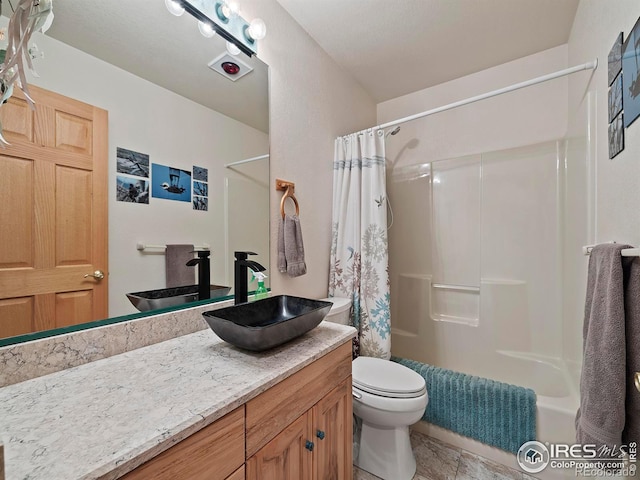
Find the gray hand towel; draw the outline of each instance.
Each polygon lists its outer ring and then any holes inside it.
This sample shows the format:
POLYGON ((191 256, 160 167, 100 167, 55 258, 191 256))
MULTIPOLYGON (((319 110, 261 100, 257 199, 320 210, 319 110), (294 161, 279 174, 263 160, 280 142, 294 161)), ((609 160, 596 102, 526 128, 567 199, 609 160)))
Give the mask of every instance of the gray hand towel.
POLYGON ((278 228, 277 247, 277 256, 278 254, 277 263, 278 271, 281 273, 287 273, 287 266, 285 254, 284 229, 284 225, 285 223, 284 218, 280 217, 278 228))
POLYGON ((621 250, 629 246, 614 244, 603 244, 593 248, 589 261, 583 332, 583 362, 580 386, 580 407, 576 416, 576 442, 584 444, 606 445, 611 449, 620 447, 625 422, 626 374, 626 353, 624 279, 621 250))
POLYGON ((186 266, 187 262, 194 258, 194 246, 184 244, 166 245, 165 259, 166 275, 166 287, 169 288, 188 285, 195 285, 195 268, 186 266))
POLYGON ((640 371, 640 258, 634 257, 623 257, 623 264, 626 282, 625 297, 626 343, 626 419, 622 439, 623 443, 627 445, 632 442, 640 443, 640 392, 635 388, 634 379, 634 373, 640 371))
POLYGON ((291 277, 297 277, 306 274, 306 268, 304 248, 300 221, 298 215, 285 215, 284 224, 284 248, 286 263, 286 267, 287 274, 291 277))

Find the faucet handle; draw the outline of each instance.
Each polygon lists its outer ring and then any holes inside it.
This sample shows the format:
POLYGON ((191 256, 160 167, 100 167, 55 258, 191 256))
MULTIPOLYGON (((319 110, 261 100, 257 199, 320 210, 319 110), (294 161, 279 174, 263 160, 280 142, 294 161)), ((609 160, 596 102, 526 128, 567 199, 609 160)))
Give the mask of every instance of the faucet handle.
POLYGON ((234 254, 236 260, 245 260, 247 259, 249 255, 257 255, 257 253, 249 251, 235 251, 234 254))

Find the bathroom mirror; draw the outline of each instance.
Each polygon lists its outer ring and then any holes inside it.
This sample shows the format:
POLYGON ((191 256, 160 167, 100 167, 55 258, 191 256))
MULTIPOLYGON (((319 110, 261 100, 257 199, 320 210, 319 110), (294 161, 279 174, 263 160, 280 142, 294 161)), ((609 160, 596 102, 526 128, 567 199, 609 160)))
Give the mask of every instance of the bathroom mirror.
MULTIPOLYGON (((172 244, 191 244, 211 249, 211 284, 233 286, 233 252, 238 249, 257 252, 255 260, 269 267, 269 157, 268 66, 258 59, 241 54, 231 59, 250 72, 241 78, 229 79, 207 65, 226 54, 226 42, 217 36, 206 38, 200 34, 197 21, 187 14, 177 18, 170 14, 161 0, 138 2, 127 0, 88 3, 84 0, 57 0, 54 4, 55 21, 46 35, 34 34, 34 67, 39 77, 28 76, 28 83, 108 111, 108 224, 109 258, 108 265, 109 317, 120 317, 117 322, 138 314, 125 293, 165 288, 165 258, 163 250, 152 247, 172 244), (176 169, 188 177, 192 195, 184 201, 154 195, 154 166, 176 169), (141 171, 118 167, 117 149, 140 153, 149 165, 141 171), (141 185, 149 194, 136 196, 135 202, 118 199, 118 181, 123 179, 130 185, 141 185), (137 250, 140 243, 152 248, 137 250)), ((50 329, 43 334, 2 336, 1 345, 57 333, 50 329)), ((97 325, 93 322, 85 325, 62 326, 66 331, 97 325)), ((2 16, 0 26, 7 26, 8 18, 2 16)), ((11 11, 7 3, 2 14, 9 15, 11 11)))

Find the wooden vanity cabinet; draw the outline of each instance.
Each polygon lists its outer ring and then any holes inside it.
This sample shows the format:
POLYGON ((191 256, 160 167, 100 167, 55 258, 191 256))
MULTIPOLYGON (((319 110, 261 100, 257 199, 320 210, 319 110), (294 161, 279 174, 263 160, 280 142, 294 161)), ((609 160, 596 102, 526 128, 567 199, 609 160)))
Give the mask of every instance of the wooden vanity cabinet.
POLYGON ((247 480, 350 480, 352 476, 352 408, 351 377, 351 343, 338 348, 263 393, 246 404, 247 480))
POLYGON ((346 480, 352 478, 352 437, 351 378, 349 377, 316 404, 312 409, 305 413, 247 460, 247 480, 330 480, 346 480))

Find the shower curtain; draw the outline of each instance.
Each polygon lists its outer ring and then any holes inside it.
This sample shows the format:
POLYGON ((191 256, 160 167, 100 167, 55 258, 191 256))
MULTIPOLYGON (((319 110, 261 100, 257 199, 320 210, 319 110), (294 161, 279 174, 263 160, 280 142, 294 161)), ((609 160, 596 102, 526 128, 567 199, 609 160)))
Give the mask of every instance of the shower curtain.
POLYGON ((332 224, 332 236, 329 287, 329 296, 346 297, 352 300, 351 324, 359 331, 354 343, 354 357, 358 355, 390 359, 390 293, 388 271, 387 215, 385 167, 385 141, 384 130, 371 130, 337 138, 335 142, 332 224))

